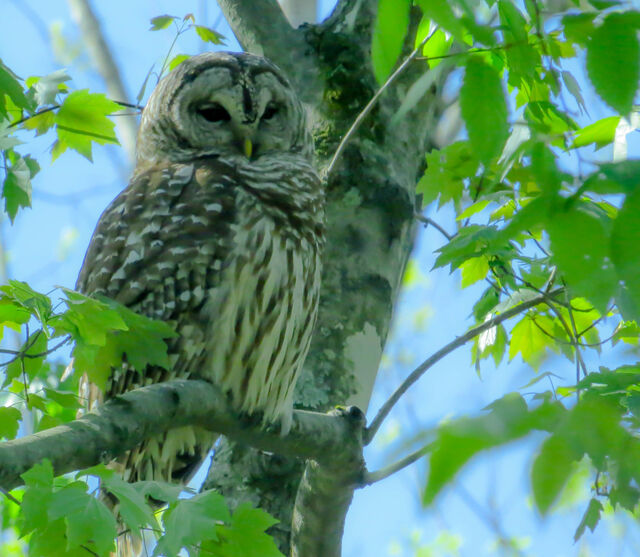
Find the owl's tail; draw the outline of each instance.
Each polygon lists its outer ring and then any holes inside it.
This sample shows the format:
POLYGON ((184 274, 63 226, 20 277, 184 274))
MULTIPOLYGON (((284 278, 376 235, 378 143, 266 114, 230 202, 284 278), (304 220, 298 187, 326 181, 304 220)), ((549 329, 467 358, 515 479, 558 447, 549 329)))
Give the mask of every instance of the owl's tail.
POLYGON ((118 537, 117 542, 117 547, 115 555, 112 557, 140 557, 142 550, 142 541, 140 537, 134 535, 129 532, 125 532, 118 537))

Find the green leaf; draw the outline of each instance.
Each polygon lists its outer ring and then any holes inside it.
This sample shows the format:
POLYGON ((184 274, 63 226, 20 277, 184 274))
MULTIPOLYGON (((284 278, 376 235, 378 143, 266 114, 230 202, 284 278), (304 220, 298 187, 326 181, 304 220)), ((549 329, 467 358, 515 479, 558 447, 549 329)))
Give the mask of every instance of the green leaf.
MULTIPOLYGON (((551 340, 536 325, 537 321, 540 326, 549 325, 546 321, 543 316, 537 315, 535 316, 536 322, 530 317, 528 313, 513 327, 511 334, 509 352, 509 360, 511 360, 519 353, 521 354, 523 361, 535 368, 539 366, 545 353, 547 346, 551 340)), ((549 333, 549 328, 544 329, 549 333)))
POLYGON ((582 147, 590 144, 595 143, 597 150, 614 142, 616 129, 620 121, 620 116, 612 116, 597 121, 592 124, 586 126, 575 132, 575 137, 572 146, 574 148, 582 147))
POLYGON ((19 208, 31 207, 31 174, 26 162, 23 158, 18 158, 7 170, 2 195, 5 200, 5 210, 13 224, 19 208))
POLYGON ((453 38, 448 36, 442 29, 437 29, 433 34, 428 42, 423 46, 423 54, 428 60, 429 68, 432 69, 439 65, 444 60, 440 59, 449 52, 453 42, 453 38))
POLYGON ((21 502, 20 531, 23 536, 38 528, 44 528, 48 522, 47 512, 48 504, 52 496, 53 484, 53 468, 50 462, 46 459, 41 463, 37 464, 29 470, 21 475, 25 482, 26 488, 21 502))
POLYGON ((593 498, 590 501, 588 506, 574 535, 574 542, 577 542, 581 537, 588 526, 592 533, 595 529, 600 519, 602 513, 604 509, 601 503, 597 499, 593 498))
POLYGON ((116 330, 127 330, 128 328, 120 314, 105 303, 69 289, 62 288, 66 297, 67 309, 54 324, 54 328, 58 331, 70 333, 75 340, 79 340, 85 343, 104 347, 107 341, 107 335, 116 330))
POLYGON ((36 131, 36 136, 42 135, 45 133, 55 125, 55 113, 52 111, 41 111, 40 113, 33 116, 24 121, 22 125, 25 129, 34 130, 36 131))
POLYGON ((635 303, 636 309, 634 319, 639 320, 640 314, 637 310, 640 305, 640 251, 638 247, 640 243, 640 222, 638 218, 640 214, 640 188, 627 197, 614 222, 611 238, 611 255, 618 277, 622 281, 630 297, 635 303))
POLYGON ((68 392, 45 387, 45 393, 48 399, 58 404, 66 409, 76 410, 80 407, 79 396, 76 392, 68 392))
POLYGON ((59 69, 45 76, 35 78, 26 82, 35 89, 35 100, 39 106, 51 105, 56 104, 56 98, 59 93, 67 88, 63 84, 71 79, 64 69, 59 69))
MULTIPOLYGON (((177 336, 168 324, 139 315, 110 299, 102 297, 98 301, 104 309, 93 321, 82 313, 77 315, 77 322, 89 327, 84 329, 85 338, 80 333, 75 337, 76 345, 73 352, 76 369, 79 373, 86 373, 91 381, 103 390, 112 368, 120 365, 125 354, 129 365, 138 370, 144 370, 147 365, 157 365, 166 369, 169 365, 167 346, 163 339, 177 336)), ((79 294, 73 294, 86 299, 80 304, 88 304, 85 309, 92 308, 86 298, 79 294)), ((70 331, 63 322, 62 330, 70 331)))
POLYGON ((190 56, 185 54, 179 54, 175 56, 174 56, 168 64, 167 67, 169 71, 172 71, 181 64, 181 63, 190 58, 190 56))
POLYGON ((502 82, 497 72, 478 57, 470 57, 467 62, 465 75, 460 94, 460 105, 463 118, 466 124, 470 142, 478 156, 483 162, 488 163, 500 154, 506 142, 509 132, 509 126, 507 120, 507 107, 502 82))
MULTIPOLYGON (((570 131, 577 129, 576 123, 566 114, 559 110, 551 103, 547 101, 533 101, 528 103, 524 113, 525 118, 532 128, 540 133, 544 134, 561 136, 570 131)), ((564 137, 558 139, 558 147, 564 147, 564 137)))
POLYGON ((113 143, 119 144, 114 132, 115 124, 106 116, 123 108, 102 94, 92 94, 85 90, 78 90, 68 95, 54 117, 58 139, 55 144, 52 153, 53 161, 68 148, 74 149, 91 161, 92 157, 92 141, 101 144, 113 143))
POLYGON ((636 27, 629 24, 627 14, 614 13, 609 15, 601 26, 596 29, 587 45, 587 57, 586 61, 588 74, 597 92, 605 102, 622 115, 627 115, 631 110, 640 77, 639 46, 636 27))
POLYGON ((17 77, 0 59, 0 116, 8 116, 6 108, 5 94, 9 97, 15 106, 21 109, 29 110, 33 110, 33 103, 25 96, 22 85, 19 82, 17 77))
POLYGON ((505 49, 508 65, 510 83, 517 84, 521 75, 535 80, 537 68, 540 64, 540 54, 528 43, 529 37, 528 27, 524 17, 511 0, 499 0, 498 9, 503 30, 504 40, 509 47, 505 49))
POLYGON ((10 279, 7 285, 0 286, 0 291, 5 295, 4 299, 14 302, 26 309, 40 321, 45 326, 52 312, 52 304, 50 299, 46 296, 35 291, 25 282, 10 279))
POLYGON ((528 35, 525 18, 511 0, 499 0, 498 5, 501 23, 518 42, 526 42, 528 38, 528 35))
POLYGON ((158 528, 158 523, 153 511, 147 502, 145 495, 137 485, 126 482, 120 477, 115 474, 106 475, 102 474, 104 488, 117 497, 119 503, 118 508, 119 514, 126 525, 135 532, 140 528, 147 526, 154 528, 158 528))
POLYGON ((378 83, 383 84, 391 72, 401 54, 404 40, 408 30, 410 2, 409 0, 378 0, 378 8, 372 42, 371 52, 374 74, 378 83))
POLYGON ((542 192, 550 194, 555 194, 560 190, 563 180, 570 180, 571 177, 558 171, 556 164, 556 158, 551 150, 541 142, 536 142, 531 150, 531 170, 537 184, 542 192))
POLYGON ((595 13, 581 13, 579 14, 575 14, 567 15, 562 18, 562 23, 564 30, 564 34, 567 39, 582 46, 586 45, 594 31, 594 24, 593 22, 597 14, 595 13))
POLYGON ((533 496, 536 506, 543 515, 547 513, 552 503, 557 499, 571 474, 573 464, 583 456, 576 453, 563 437, 559 435, 552 435, 542 445, 532 467, 532 486, 533 496))
POLYGON ((175 555, 184 547, 198 544, 203 541, 218 538, 215 526, 220 521, 229 522, 231 518, 223 497, 216 492, 208 491, 199 494, 190 499, 182 500, 170 505, 168 510, 163 515, 163 522, 165 529, 165 533, 159 540, 153 554, 154 557, 164 554, 175 555))
POLYGON ((48 519, 52 522, 63 517, 66 525, 66 542, 67 548, 78 547, 82 545, 94 546, 99 554, 106 554, 113 548, 116 535, 116 523, 115 519, 104 503, 87 493, 88 485, 84 482, 76 481, 54 492, 48 506, 48 519))
POLYGON ((487 207, 491 201, 487 199, 483 199, 474 203, 468 207, 461 213, 456 217, 456 221, 461 221, 466 219, 481 211, 487 207))
POLYGON ((536 429, 546 429, 557 422, 563 413, 562 407, 554 403, 543 404, 530 412, 523 398, 518 393, 510 393, 490 405, 488 414, 472 418, 465 417, 443 425, 438 430, 430 460, 427 484, 423 497, 423 504, 431 504, 444 486, 452 480, 463 465, 479 452, 522 437, 536 429))
POLYGON ((489 271, 489 264, 487 258, 483 256, 470 258, 460 266, 462 277, 461 287, 465 288, 486 277, 489 271))
POLYGON ((67 542, 69 547, 75 546, 81 549, 84 544, 95 548, 98 554, 106 555, 115 549, 114 539, 117 533, 117 527, 115 519, 104 503, 94 497, 88 496, 86 503, 80 512, 66 515, 65 520, 67 528, 67 542))
POLYGON ((36 355, 43 354, 47 351, 47 338, 41 330, 31 334, 31 335, 21 350, 25 350, 26 346, 30 347, 24 353, 24 357, 19 357, 10 363, 6 369, 3 387, 10 383, 15 378, 20 377, 24 373, 29 380, 33 380, 38 373, 42 368, 45 357, 44 355, 38 356, 36 355))
POLYGON ((426 156, 427 169, 417 185, 417 193, 423 196, 423 207, 439 198, 438 208, 450 201, 458 202, 462 196, 464 188, 464 179, 475 175, 479 166, 479 162, 468 141, 458 141, 440 150, 435 149, 426 156))
POLYGON ((597 218, 581 207, 565 211, 556 211, 551 214, 546 226, 549 236, 554 260, 567 280, 571 291, 590 300, 600 311, 604 312, 617 286, 617 279, 610 259, 609 236, 603 225, 602 219, 597 218))
POLYGON ((485 291, 479 300, 473 305, 473 312, 474 316, 477 321, 482 321, 486 315, 488 313, 499 303, 499 296, 495 289, 490 286, 485 291))
POLYGON ((20 411, 12 407, 0 407, 0 437, 8 439, 13 439, 16 437, 19 427, 19 423, 21 419, 21 415, 20 411))
POLYGON ((471 225, 461 229, 455 237, 447 244, 437 250, 441 253, 437 258, 434 264, 434 268, 438 268, 448 264, 451 264, 451 270, 458 268, 463 262, 471 258, 483 255, 488 249, 498 232, 495 228, 489 226, 471 225))
POLYGON ((203 552, 210 551, 217 557, 284 557, 277 547, 272 537, 264 532, 278 521, 261 509, 253 508, 247 503, 241 503, 234 512, 229 525, 218 525, 216 529, 220 541, 209 541, 203 544, 203 552))
POLYGON ((174 20, 180 19, 176 16, 164 15, 154 17, 150 20, 151 26, 149 30, 154 31, 163 29, 168 27, 174 20))
POLYGON ((9 127, 9 123, 6 119, 4 122, 0 120, 0 150, 5 151, 11 150, 14 147, 23 143, 23 142, 16 137, 11 135, 17 129, 9 127))
POLYGON ((182 486, 170 483, 157 481, 139 481, 132 484, 127 484, 133 486, 135 490, 146 497, 149 496, 156 500, 165 502, 172 503, 178 500, 181 493, 186 489, 182 486))
POLYGON ((194 25, 194 29, 198 35, 203 41, 218 45, 224 45, 225 37, 214 30, 205 26, 198 25, 194 25))
POLYGON ((640 328, 635 321, 621 321, 616 328, 612 341, 612 345, 615 346, 620 341, 633 345, 637 345, 640 341, 640 328))
POLYGON ((418 0, 418 3, 425 17, 435 22, 441 28, 447 31, 460 42, 464 42, 465 29, 460 20, 454 13, 450 3, 445 0, 418 0))

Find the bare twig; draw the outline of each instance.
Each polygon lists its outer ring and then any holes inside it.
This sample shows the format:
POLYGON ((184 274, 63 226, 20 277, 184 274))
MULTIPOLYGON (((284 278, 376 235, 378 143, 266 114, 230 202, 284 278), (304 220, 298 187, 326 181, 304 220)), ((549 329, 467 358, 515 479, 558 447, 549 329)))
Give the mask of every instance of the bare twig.
POLYGON ((1 487, 0 488, 0 492, 8 499, 19 506, 21 505, 21 502, 17 499, 8 491, 1 487))
POLYGON ((404 61, 390 76, 375 94, 359 114, 339 144, 326 170, 326 176, 330 175, 338 159, 344 150, 348 142, 374 107, 378 99, 405 70, 409 65, 417 56, 424 46, 440 27, 435 27, 431 33, 423 39, 420 43, 404 61))
POLYGON ((363 480, 363 486, 371 485, 382 480, 407 467, 429 453, 433 447, 433 443, 430 443, 396 462, 377 471, 366 473, 363 480))
MULTIPOLYGON (((42 114, 59 109, 62 106, 57 104, 39 110, 32 114, 24 117, 12 123, 8 126, 9 128, 17 126, 21 124, 42 114)), ((115 100, 111 101, 115 103, 124 107, 137 109, 141 111, 145 108, 141 105, 115 100)))
POLYGON ((463 345, 483 332, 539 304, 548 303, 548 298, 552 299, 564 291, 562 287, 548 294, 544 294, 520 304, 471 329, 439 350, 426 360, 410 374, 383 405, 367 429, 365 435, 365 445, 370 442, 391 410, 406 391, 431 367, 447 355, 463 345))
POLYGON ((454 236, 450 234, 440 225, 437 222, 430 218, 420 214, 416 214, 416 219, 418 220, 426 225, 436 228, 446 239, 450 241, 454 236))

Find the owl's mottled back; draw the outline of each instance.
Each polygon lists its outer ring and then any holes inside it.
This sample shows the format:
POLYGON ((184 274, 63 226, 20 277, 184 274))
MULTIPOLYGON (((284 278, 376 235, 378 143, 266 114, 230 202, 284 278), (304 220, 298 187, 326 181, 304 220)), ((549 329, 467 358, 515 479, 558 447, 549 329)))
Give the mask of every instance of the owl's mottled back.
MULTIPOLYGON (((142 314, 169 322, 179 335, 169 341, 171 369, 122 367, 112 371, 104 399, 143 385, 176 378, 201 378, 220 385, 237 411, 262 416, 266 422, 282 421, 285 428, 291 412, 294 386, 307 352, 317 313, 321 268, 320 253, 323 242, 323 194, 320 181, 311 163, 312 147, 303 107, 282 72, 266 59, 248 54, 206 53, 185 61, 159 83, 144 110, 139 133, 137 165, 130 183, 100 216, 76 285, 83 293, 106 295, 142 314)), ((184 427, 151 439, 114 463, 128 480, 188 480, 210 449, 215 435, 196 427, 184 427)), ((102 399, 90 388, 92 402, 102 399)))

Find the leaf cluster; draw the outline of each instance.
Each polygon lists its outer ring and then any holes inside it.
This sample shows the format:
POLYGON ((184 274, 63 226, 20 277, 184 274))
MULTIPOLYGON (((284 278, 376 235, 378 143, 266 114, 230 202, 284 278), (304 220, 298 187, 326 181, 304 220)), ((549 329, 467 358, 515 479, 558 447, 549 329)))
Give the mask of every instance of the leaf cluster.
MULTIPOLYGON (((449 204, 455 211, 455 233, 446 235, 433 264, 459 273, 462 289, 485 282, 472 314, 475 326, 537 297, 544 302, 520 315, 515 323, 496 325, 475 337, 471 359, 479 374, 481 361, 490 358, 496 364, 519 357, 535 371, 554 353, 575 366, 575 381, 567 383, 562 368, 535 376, 525 390, 544 379, 552 383, 552 391, 534 392, 530 406, 515 392, 497 400, 483 416, 460 418, 435 429, 424 499, 429 504, 475 454, 540 430, 550 433, 533 462, 531 476, 534 499, 539 510, 546 514, 580 461, 587 458, 594 471, 594 496, 575 535, 596 526, 605 499, 613 506, 635 511, 638 507, 637 442, 638 427, 636 397, 640 382, 636 364, 592 372, 586 363, 588 354, 623 343, 636 348, 640 315, 640 188, 640 162, 627 159, 627 135, 636 129, 638 118, 634 104, 640 73, 640 12, 622 1, 574 3, 575 9, 555 14, 553 2, 488 0, 481 9, 473 1, 415 0, 413 9, 422 15, 413 44, 423 50, 415 63, 423 65, 424 75, 419 75, 399 111, 406 115, 426 91, 421 85, 425 76, 446 66, 461 83, 455 99, 465 131, 460 138, 426 155, 426 170, 416 186, 430 223, 438 220, 437 210, 449 204), (585 75, 611 115, 592 122, 583 92, 585 75), (613 160, 605 162, 592 154, 603 147, 613 151, 613 160), (558 285, 567 293, 560 299, 548 295, 558 285), (556 377, 566 384, 554 387, 556 377), (583 73, 574 71, 582 63, 583 73)), ((372 46, 372 61, 376 78, 383 85, 398 62, 414 29, 410 15, 413 3, 381 0, 372 46)))

